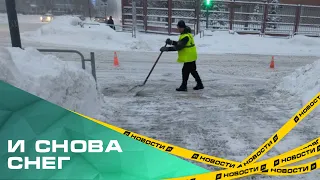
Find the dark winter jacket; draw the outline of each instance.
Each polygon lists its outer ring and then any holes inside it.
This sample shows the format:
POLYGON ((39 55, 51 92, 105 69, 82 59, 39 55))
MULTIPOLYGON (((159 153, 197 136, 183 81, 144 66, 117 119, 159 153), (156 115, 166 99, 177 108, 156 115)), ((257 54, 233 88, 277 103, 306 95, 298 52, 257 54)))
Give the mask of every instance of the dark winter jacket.
MULTIPOLYGON (((173 46, 168 48, 168 51, 179 51, 183 49, 183 47, 184 49, 189 40, 189 37, 187 36, 185 37, 179 41, 173 41, 173 45, 172 43, 173 46)), ((186 34, 191 33, 191 28, 187 26, 182 34, 186 34)))
POLYGON ((113 19, 110 18, 107 22, 107 23, 110 27, 111 28, 115 30, 114 22, 113 19))

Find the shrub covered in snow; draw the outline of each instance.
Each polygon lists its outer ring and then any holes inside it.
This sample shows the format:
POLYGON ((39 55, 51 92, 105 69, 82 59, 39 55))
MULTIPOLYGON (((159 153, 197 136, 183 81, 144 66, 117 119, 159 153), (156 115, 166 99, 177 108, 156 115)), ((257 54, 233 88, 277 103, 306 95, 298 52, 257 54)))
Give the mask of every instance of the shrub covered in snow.
POLYGON ((0 48, 0 79, 8 83, 40 97, 44 99, 68 109, 73 110, 92 117, 96 117, 100 115, 101 106, 100 95, 96 87, 96 83, 93 77, 88 73, 72 64, 63 61, 52 55, 44 55, 35 49, 29 48, 24 50, 17 48, 0 48))

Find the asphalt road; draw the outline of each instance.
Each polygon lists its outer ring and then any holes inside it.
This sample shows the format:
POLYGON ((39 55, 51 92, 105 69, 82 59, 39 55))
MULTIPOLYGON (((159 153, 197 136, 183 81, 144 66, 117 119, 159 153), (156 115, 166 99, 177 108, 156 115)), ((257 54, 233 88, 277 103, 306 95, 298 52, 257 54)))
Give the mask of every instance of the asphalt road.
MULTIPOLYGON (((0 46, 11 46, 10 33, 8 23, 0 23, 0 46)), ((29 31, 34 31, 41 27, 45 23, 19 23, 19 27, 20 33, 21 33, 29 31)), ((22 44, 24 44, 24 41, 22 41, 22 44)))

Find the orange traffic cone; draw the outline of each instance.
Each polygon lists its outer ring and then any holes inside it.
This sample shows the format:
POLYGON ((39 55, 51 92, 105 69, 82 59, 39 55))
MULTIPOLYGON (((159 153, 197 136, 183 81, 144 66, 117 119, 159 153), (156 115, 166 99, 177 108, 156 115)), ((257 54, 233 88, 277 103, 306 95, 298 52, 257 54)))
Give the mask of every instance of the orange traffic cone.
POLYGON ((119 66, 119 62, 118 57, 116 52, 114 52, 114 66, 119 66))
POLYGON ((270 65, 270 68, 273 69, 274 69, 275 66, 274 57, 273 55, 272 58, 270 65))

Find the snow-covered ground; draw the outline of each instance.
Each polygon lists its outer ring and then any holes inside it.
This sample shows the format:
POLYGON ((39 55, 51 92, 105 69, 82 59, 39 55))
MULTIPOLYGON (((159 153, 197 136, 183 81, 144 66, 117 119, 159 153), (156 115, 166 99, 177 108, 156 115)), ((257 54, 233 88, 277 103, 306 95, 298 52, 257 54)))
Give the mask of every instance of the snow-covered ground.
MULTIPOLYGON (((65 45, 98 49, 113 50, 118 50, 155 51, 159 51, 160 47, 164 45, 164 40, 170 36, 164 35, 159 35, 138 33, 136 40, 132 37, 131 33, 119 32, 115 32, 110 28, 104 24, 96 25, 86 25, 82 29, 75 21, 80 21, 79 18, 71 17, 56 17, 53 22, 45 25, 36 31, 23 33, 22 38, 27 41, 46 43, 51 43, 65 45)), ((212 32, 210 36, 206 36, 201 39, 199 35, 195 37, 195 41, 198 48, 198 53, 215 54, 227 53, 250 54, 285 55, 299 55, 308 56, 313 55, 320 56, 320 52, 318 50, 320 47, 320 39, 307 37, 299 35, 289 39, 283 38, 261 37, 254 35, 247 35, 229 34, 229 32, 212 32)), ((169 38, 177 40, 178 36, 173 36, 169 38)))
MULTIPOLYGON (((204 82, 205 90, 196 92, 191 90, 195 83, 190 75, 189 87, 190 91, 186 93, 176 93, 175 88, 181 84, 181 65, 176 63, 176 53, 164 53, 145 87, 136 97, 135 92, 127 93, 129 89, 143 82, 159 53, 145 51, 157 51, 167 37, 162 35, 138 34, 139 39, 132 40, 130 34, 112 32, 109 27, 100 27, 94 26, 83 28, 76 26, 71 18, 61 17, 60 21, 45 25, 35 32, 27 32, 23 34, 24 46, 44 47, 59 46, 70 49, 76 49, 88 55, 91 51, 95 52, 99 87, 100 92, 104 95, 103 99, 95 101, 100 96, 93 89, 93 80, 89 74, 81 70, 78 64, 74 66, 68 63, 79 60, 68 54, 56 54, 60 58, 69 62, 64 63, 55 57, 42 55, 32 49, 21 50, 1 48, 0 67, 6 70, 0 70, 0 78, 8 77, 10 83, 22 87, 27 86, 21 82, 25 80, 34 81, 34 85, 39 85, 51 93, 52 84, 41 84, 44 77, 63 82, 59 89, 77 89, 77 82, 84 86, 81 92, 89 91, 93 94, 91 103, 102 102, 101 119, 117 126, 134 131, 141 134, 186 148, 232 160, 241 161, 251 153, 275 132, 308 101, 319 91, 319 61, 315 62, 318 58, 310 56, 320 54, 317 49, 319 40, 315 38, 296 37, 292 39, 280 39, 233 35, 217 32, 213 33, 214 36, 203 39, 196 37, 196 41, 200 54, 197 64, 200 75, 204 82), (271 58, 270 54, 296 54, 302 56, 275 56, 276 69, 268 69, 271 58), (50 71, 45 71, 38 66, 38 60, 48 67, 55 65, 55 72, 52 76, 50 71), (113 50, 117 50, 120 63, 120 67, 113 67, 113 50), (27 69, 22 57, 31 57, 27 69), (69 74, 76 79, 61 78, 61 74, 69 74), (227 52, 238 53, 248 53, 252 54, 222 54, 227 52), (78 79, 87 79, 91 83, 86 83, 78 79), (28 73, 29 67, 34 74, 28 73), (252 55, 258 53, 270 55, 252 55)), ((291 132, 269 153, 263 159, 288 151, 313 139, 320 135, 320 112, 313 112, 291 132)), ((273 179, 316 180, 320 175, 319 170, 306 175, 288 178, 259 176, 243 179, 273 179)), ((43 97, 58 103, 66 95, 62 93, 54 98, 44 93, 43 97)), ((81 98, 69 98, 70 103, 64 103, 65 108, 78 102, 81 106, 81 98)), ((37 88, 25 88, 34 94, 41 93, 37 88)), ((196 163, 201 166, 213 170, 217 168, 196 163)))
POLYGON ((34 42, 47 43, 66 45, 76 47, 113 50, 141 50, 152 51, 160 49, 159 42, 162 42, 162 47, 165 36, 160 40, 159 36, 145 35, 137 39, 133 39, 131 33, 116 32, 109 27, 104 24, 89 21, 83 22, 78 18, 74 17, 63 17, 56 17, 54 21, 48 24, 43 26, 36 31, 22 33, 23 40, 34 42), (81 28, 77 23, 84 23, 84 28, 81 28), (152 38, 156 36, 156 39, 152 38))
MULTIPOLYGON (((150 52, 159 51, 160 47, 164 45, 164 40, 170 36, 164 35, 146 34, 138 33, 137 38, 132 38, 131 33, 125 32, 115 32, 110 28, 104 24, 94 22, 86 21, 86 23, 92 23, 100 25, 93 25, 85 24, 83 29, 77 23, 81 21, 78 17, 64 16, 57 16, 52 23, 41 23, 38 15, 30 16, 25 16, 19 15, 18 17, 23 29, 22 36, 23 42, 33 43, 54 44, 58 45, 85 48, 109 50, 136 51, 150 52), (30 27, 26 27, 26 23, 32 24, 35 28, 30 27)), ((255 35, 246 35, 230 34, 227 32, 218 32, 206 33, 208 36, 201 38, 197 35, 195 38, 199 53, 208 54, 222 54, 226 53, 247 54, 282 55, 309 56, 320 56, 319 47, 320 49, 320 39, 302 36, 299 35, 289 39, 284 38, 262 37, 255 35)), ((0 14, 0 26, 7 24, 7 18, 4 14, 0 14)), ((171 36, 170 38, 177 40, 178 36, 171 36)))
MULTIPOLYGON (((275 57, 276 61, 276 70, 270 70, 268 66, 271 56, 243 55, 200 55, 198 65, 199 72, 204 81, 206 89, 199 92, 177 93, 174 89, 181 84, 181 66, 173 62, 176 55, 172 53, 164 54, 143 91, 137 95, 126 92, 135 85, 142 83, 149 71, 157 55, 153 53, 144 53, 143 57, 137 53, 123 52, 119 54, 121 68, 113 68, 109 58, 100 63, 98 72, 100 81, 108 89, 104 89, 105 100, 109 105, 106 115, 110 119, 106 120, 118 126, 138 132, 154 138, 180 146, 233 160, 241 161, 252 152, 283 125, 293 115, 302 107, 301 99, 298 95, 294 98, 287 92, 277 90, 277 86, 282 82, 287 82, 282 79, 303 65, 314 62, 313 58, 286 57, 280 56, 275 57), (280 97, 273 95, 277 92, 280 97), (135 58, 129 60, 130 55, 135 58)), ((319 126, 320 114, 312 113, 269 153, 265 158, 273 156, 303 144, 308 141, 319 136, 319 126)), ((191 76, 189 90, 195 85, 191 76)), ((318 81, 316 77, 309 81, 318 81)), ((310 175, 309 179, 315 176, 310 175)), ((207 168, 208 166, 200 165, 207 168)))

